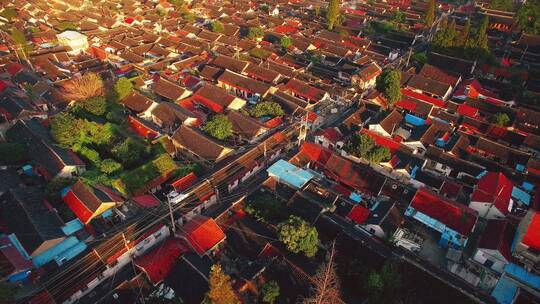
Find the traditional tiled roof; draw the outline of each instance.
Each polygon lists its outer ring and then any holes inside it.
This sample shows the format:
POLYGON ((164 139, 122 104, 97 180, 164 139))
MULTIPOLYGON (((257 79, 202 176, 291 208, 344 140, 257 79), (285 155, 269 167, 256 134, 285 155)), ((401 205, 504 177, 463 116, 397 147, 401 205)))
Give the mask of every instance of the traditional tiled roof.
POLYGON ((456 231, 465 236, 469 236, 470 235, 477 220, 477 212, 474 210, 466 206, 453 201, 448 200, 441 196, 425 188, 421 188, 416 193, 412 201, 410 206, 416 210, 444 224, 448 227, 456 231))
POLYGON ((212 249, 225 239, 225 234, 213 219, 199 215, 193 218, 182 227, 183 234, 186 239, 194 250, 200 255, 204 255, 207 252, 212 249))
POLYGON ((513 240, 515 233, 515 229, 509 221, 503 220, 489 220, 480 239, 479 243, 478 248, 496 250, 500 252, 509 262, 512 256, 511 252, 511 248, 513 240))

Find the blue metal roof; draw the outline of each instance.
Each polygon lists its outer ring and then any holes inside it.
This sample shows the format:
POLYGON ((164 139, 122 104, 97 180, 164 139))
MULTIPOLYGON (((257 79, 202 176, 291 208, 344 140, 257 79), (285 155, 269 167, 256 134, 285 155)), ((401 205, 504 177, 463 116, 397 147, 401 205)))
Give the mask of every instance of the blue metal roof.
POLYGON ((363 197, 359 194, 355 192, 352 192, 349 197, 349 198, 355 202, 360 203, 362 198, 363 197))
POLYGON ((75 219, 66 223, 62 228, 63 232, 67 235, 71 235, 80 230, 84 227, 78 218, 76 219, 75 219))
POLYGON ((525 190, 530 191, 532 191, 534 189, 534 185, 528 182, 523 182, 522 186, 525 190))
POLYGON ((518 284, 504 276, 499 279, 497 284, 491 294, 495 298, 498 303, 503 304, 512 304, 515 296, 517 292, 518 284))
POLYGON ((411 124, 415 126, 422 126, 425 124, 425 120, 421 118, 411 114, 406 114, 404 118, 406 122, 411 124))
POLYGON ((520 281, 524 284, 532 287, 538 289, 540 289, 540 276, 534 274, 515 264, 511 263, 505 266, 504 271, 508 274, 520 281))
POLYGON ((531 195, 519 188, 515 187, 513 187, 512 193, 512 197, 520 201, 528 206, 530 203, 531 195))
POLYGON ((266 170, 271 175, 277 177, 281 181, 286 183, 298 189, 305 185, 307 182, 313 178, 313 174, 307 171, 297 167, 284 160, 280 159, 266 170))

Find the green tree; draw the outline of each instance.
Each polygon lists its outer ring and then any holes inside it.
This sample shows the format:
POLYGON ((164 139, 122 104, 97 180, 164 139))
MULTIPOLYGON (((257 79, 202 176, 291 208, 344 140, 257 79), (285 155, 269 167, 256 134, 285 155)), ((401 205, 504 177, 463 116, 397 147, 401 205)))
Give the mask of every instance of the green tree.
POLYGON ((77 29, 77 25, 70 21, 63 21, 54 27, 60 31, 65 31, 69 30, 76 31, 77 29))
POLYGON ((428 5, 428 9, 427 7, 426 13, 424 17, 424 23, 426 26, 427 27, 431 27, 433 24, 435 20, 436 9, 435 4, 435 0, 429 0, 428 5))
POLYGON ((274 304, 280 294, 280 289, 278 283, 275 281, 269 281, 262 286, 261 297, 261 302, 264 303, 270 304, 274 304))
POLYGON ((328 30, 333 30, 334 26, 336 23, 340 14, 340 0, 330 0, 327 9, 326 15, 326 19, 328 27, 328 30))
POLYGON ((280 40, 280 46, 284 49, 288 49, 293 43, 293 42, 291 38, 287 36, 282 36, 280 40))
POLYGON ((401 10, 397 9, 394 13, 392 21, 395 25, 398 25, 404 22, 405 20, 405 15, 401 10))
POLYGON ((476 47, 483 50, 489 50, 488 41, 488 36, 487 31, 489 22, 489 18, 486 14, 482 20, 476 34, 476 47))
POLYGON ((72 185, 74 183, 74 179, 68 178, 57 177, 48 182, 44 189, 44 195, 47 199, 53 203, 59 203, 62 201, 61 194, 61 190, 67 187, 72 185))
POLYGON ((283 207, 281 203, 278 198, 270 194, 266 193, 254 198, 253 200, 249 201, 245 208, 245 211, 259 220, 266 222, 275 222, 280 220, 284 217, 283 207))
POLYGON ((428 58, 427 57, 426 52, 419 52, 421 53, 416 53, 412 56, 412 60, 418 64, 420 65, 424 65, 427 61, 428 58))
POLYGON ((1 282, 3 283, 0 283, 0 302, 5 303, 11 303, 12 300, 13 302, 16 293, 16 289, 12 286, 8 286, 5 282, 1 282))
POLYGON ((5 165, 15 165, 20 164, 28 159, 27 150, 25 146, 21 144, 17 143, 0 143, 0 164, 5 165))
POLYGON ((122 169, 122 165, 114 160, 112 159, 104 159, 101 163, 99 168, 101 172, 105 173, 106 174, 112 174, 118 172, 122 169))
POLYGON ((16 52, 18 56, 23 58, 26 59, 28 54, 32 51, 32 47, 31 46, 28 42, 24 33, 24 32, 16 28, 12 28, 11 31, 11 38, 14 42, 16 46, 16 52))
POLYGON ((393 261, 387 260, 383 266, 382 270, 379 272, 372 271, 368 276, 367 285, 370 294, 368 300, 369 303, 392 303, 395 299, 402 285, 401 276, 397 264, 393 261))
POLYGON ((189 11, 187 12, 182 15, 183 19, 189 22, 194 22, 197 18, 195 14, 189 11))
POLYGON ((130 137, 125 139, 122 143, 114 147, 111 151, 114 158, 126 166, 129 167, 133 166, 139 163, 143 159, 150 154, 152 148, 139 141, 130 137))
POLYGON ((462 47, 466 47, 470 38, 471 24, 470 19, 467 19, 467 20, 463 28, 462 34, 458 35, 457 42, 457 46, 462 47))
POLYGON ((262 28, 258 27, 250 27, 248 31, 247 38, 253 40, 255 40, 264 36, 264 31, 262 28))
POLYGON ((222 269, 221 265, 215 263, 211 268, 209 279, 209 290, 206 296, 205 303, 216 304, 236 304, 240 303, 233 290, 230 276, 225 273, 222 269))
POLYGON ((64 147, 70 147, 78 141, 81 128, 81 122, 72 115, 66 112, 61 112, 53 117, 51 120, 51 134, 53 138, 56 142, 64 147))
POLYGON ((224 30, 224 26, 221 22, 216 20, 211 23, 211 28, 213 32, 219 33, 223 33, 225 29, 224 30))
POLYGON ((308 257, 314 257, 318 250, 319 241, 317 229, 299 217, 291 215, 288 220, 278 225, 279 240, 284 243, 289 250, 294 253, 298 253, 303 252, 308 257))
POLYGON ((455 18, 451 23, 446 34, 446 47, 454 47, 457 45, 458 39, 458 31, 457 33, 455 18))
POLYGON ((92 114, 98 116, 102 116, 106 113, 107 107, 107 102, 105 97, 101 96, 96 96, 98 97, 93 97, 88 99, 84 101, 79 104, 83 109, 92 114))
POLYGON ((223 140, 233 135, 233 129, 232 124, 225 115, 219 114, 214 116, 201 128, 210 135, 216 139, 223 140))
POLYGON ((439 47, 443 47, 447 31, 448 31, 448 19, 445 15, 441 20, 437 31, 434 36, 433 41, 432 41, 435 46, 439 47))
POLYGON ((401 99, 401 93, 400 89, 401 83, 401 74, 399 70, 393 69, 385 69, 378 77, 376 81, 376 86, 379 91, 382 92, 388 101, 389 105, 393 105, 401 99))
POLYGON ((348 153, 358 157, 365 158, 369 155, 370 151, 374 149, 375 145, 375 141, 367 134, 363 134, 355 133, 351 137, 347 143, 344 148, 348 153))
POLYGON ((380 146, 376 147, 370 151, 366 158, 369 162, 377 164, 382 162, 390 160, 391 156, 390 150, 386 147, 380 146))
POLYGON ((507 11, 511 11, 514 9, 514 5, 512 0, 491 0, 490 3, 490 8, 498 10, 507 11))
POLYGON ((503 127, 508 126, 509 122, 510 124, 510 119, 508 115, 505 113, 496 113, 496 114, 492 116, 491 122, 497 125, 498 126, 503 127))
POLYGON ((265 102, 260 102, 255 105, 254 107, 249 110, 249 112, 251 116, 259 118, 265 116, 280 116, 284 115, 284 112, 280 104, 279 104, 275 102, 267 101, 263 101, 265 102))
POLYGON ((11 8, 5 8, 0 12, 0 16, 4 17, 5 18, 10 22, 16 17, 18 17, 18 13, 15 9, 11 8))
POLYGON ((116 96, 117 100, 122 100, 133 92, 133 86, 132 82, 128 79, 124 77, 122 77, 115 82, 114 87, 114 92, 116 96))
POLYGON ((540 34, 540 1, 528 1, 520 7, 515 15, 515 19, 517 24, 520 29, 527 33, 534 34, 540 34))

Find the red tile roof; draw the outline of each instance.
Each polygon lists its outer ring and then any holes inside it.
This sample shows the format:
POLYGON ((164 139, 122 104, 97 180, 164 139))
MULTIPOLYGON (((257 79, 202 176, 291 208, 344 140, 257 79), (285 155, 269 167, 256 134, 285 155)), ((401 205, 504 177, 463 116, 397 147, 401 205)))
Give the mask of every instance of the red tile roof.
POLYGON ((515 230, 509 221, 501 220, 489 220, 487 225, 481 237, 478 248, 483 248, 487 249, 498 250, 509 262, 512 256, 511 251, 511 247, 515 232, 515 230))
POLYGON ((183 253, 188 251, 181 240, 176 238, 169 238, 160 246, 156 248, 149 253, 137 259, 136 264, 139 267, 146 273, 150 281, 154 284, 156 284, 164 280, 176 262, 176 259, 183 253))
POLYGON ((411 203, 411 207, 420 212, 444 224, 448 227, 460 233, 465 236, 469 236, 477 220, 477 212, 471 208, 449 200, 425 188, 421 188, 416 193, 411 203))
POLYGON ((526 245, 536 250, 540 250, 540 212, 535 212, 527 229, 527 231, 524 237, 522 242, 526 245))
POLYGON ((512 183, 503 173, 489 172, 480 179, 471 197, 471 202, 494 203, 496 208, 500 210, 504 214, 509 214, 508 208, 509 206, 513 188, 512 183))
POLYGON ((363 129, 362 128, 361 133, 369 135, 370 137, 374 139, 376 144, 382 146, 386 147, 390 150, 392 154, 399 150, 401 146, 401 143, 392 139, 383 136, 373 131, 367 130, 368 129, 363 129))
POLYGON ((307 99, 312 102, 317 102, 321 100, 325 95, 325 91, 322 90, 309 85, 299 80, 295 79, 290 79, 285 86, 285 90, 291 91, 295 94, 307 99))
POLYGON ((408 89, 401 89, 401 93, 405 96, 410 98, 415 99, 429 103, 430 103, 438 107, 443 108, 445 107, 445 102, 442 100, 435 98, 419 93, 413 91, 408 89))
POLYGON ((198 179, 196 175, 192 172, 191 172, 185 176, 178 179, 171 184, 177 192, 178 191, 184 191, 191 187, 197 180, 198 179))
POLYGON ((475 117, 478 115, 479 109, 476 108, 465 104, 460 104, 458 107, 457 112, 461 115, 472 117, 474 118, 475 117))
POLYGON ((359 205, 355 205, 352 209, 347 216, 347 217, 353 221, 358 224, 362 224, 368 219, 370 211, 366 207, 359 205))
POLYGON ((142 196, 137 196, 132 198, 132 200, 140 206, 144 208, 150 208, 155 207, 160 205, 160 201, 155 197, 152 195, 140 195, 142 196))
POLYGON ((199 215, 190 220, 188 223, 183 226, 184 235, 194 250, 200 255, 202 255, 213 248, 225 239, 225 234, 213 219, 199 215))

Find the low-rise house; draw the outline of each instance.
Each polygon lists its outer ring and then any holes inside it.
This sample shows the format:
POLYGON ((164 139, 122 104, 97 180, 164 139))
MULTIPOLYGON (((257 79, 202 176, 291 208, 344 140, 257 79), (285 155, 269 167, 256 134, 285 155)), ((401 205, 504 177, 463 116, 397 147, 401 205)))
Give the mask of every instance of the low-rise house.
POLYGON ((68 189, 65 189, 62 195, 63 200, 79 219, 84 224, 88 224, 95 218, 99 216, 105 217, 109 215, 110 209, 124 202, 124 200, 110 189, 103 186, 97 186, 93 187, 83 184, 81 180, 78 180, 75 184, 68 189))
POLYGON ((407 83, 407 88, 434 98, 445 100, 449 98, 453 88, 451 85, 434 80, 430 78, 427 78, 421 75, 414 75, 407 83))
POLYGON ((185 224, 182 227, 182 231, 179 235, 179 237, 184 238, 195 252, 200 256, 208 255, 212 251, 216 250, 225 239, 225 234, 213 219, 200 215, 196 215, 185 224))
POLYGON ((316 88, 301 81, 297 79, 290 79, 287 83, 282 89, 286 92, 294 96, 305 100, 312 104, 315 104, 330 98, 329 93, 323 90, 316 88))
POLYGON ((228 70, 224 70, 226 71, 219 77, 217 81, 219 86, 223 88, 237 96, 241 97, 248 100, 253 99, 259 100, 267 96, 267 94, 274 92, 276 89, 270 85, 263 82, 258 81, 254 79, 246 77, 228 70))
POLYGON ((84 52, 89 46, 87 37, 79 32, 69 30, 61 33, 57 35, 58 42, 63 46, 71 48, 70 54, 78 54, 84 52))
POLYGON ((235 110, 239 110, 245 106, 246 102, 245 100, 237 97, 228 93, 225 89, 218 87, 209 83, 205 83, 199 90, 195 92, 191 99, 195 103, 201 105, 215 113, 220 113, 224 111, 224 109, 235 110))
POLYGON ((360 89, 365 90, 373 88, 375 86, 377 77, 382 73, 382 69, 376 62, 372 62, 367 65, 361 69, 357 75, 352 76, 352 84, 357 85, 360 89))
POLYGON ((267 132, 269 130, 264 125, 257 120, 253 118, 244 115, 237 111, 229 111, 227 114, 227 118, 231 123, 233 128, 233 132, 238 136, 251 142, 255 140, 267 132))
POLYGON ((540 274, 540 212, 530 209, 520 222, 517 230, 513 244, 513 254, 527 269, 540 274))
POLYGON ((249 63, 249 62, 236 59, 226 56, 222 55, 218 55, 212 62, 212 65, 235 72, 236 73, 243 73, 246 68, 248 67, 249 63))
POLYGON ((513 188, 513 184, 503 173, 489 172, 480 178, 477 185, 472 194, 469 207, 477 211, 480 217, 488 219, 503 219, 509 214, 513 206, 512 194, 513 188))
POLYGON ((66 234, 63 228, 64 224, 53 209, 48 207, 43 199, 43 193, 34 188, 25 187, 24 189, 20 188, 10 190, 0 195, 0 204, 2 207, 2 219, 6 227, 10 234, 8 236, 16 248, 25 259, 32 262, 35 267, 40 267, 50 262, 54 262, 59 266, 71 259, 86 249, 86 244, 80 241, 74 236, 66 234))
POLYGON ((136 91, 135 91, 121 100, 122 104, 133 113, 145 117, 150 117, 152 112, 158 105, 155 101, 136 91))
POLYGON ((512 261, 512 255, 511 251, 512 243, 515 234, 515 230, 510 222, 505 220, 489 220, 485 228, 473 258, 477 262, 499 273, 503 273, 504 266, 512 261))
POLYGON ((405 215, 413 218, 441 234, 438 244, 443 247, 464 248, 477 222, 478 216, 476 211, 464 205, 447 199, 425 188, 420 188, 416 193, 405 213, 405 215))
POLYGON ((193 126, 199 124, 199 118, 195 114, 179 105, 174 103, 166 102, 162 102, 152 110, 151 115, 152 121, 167 132, 171 132, 176 129, 180 125, 186 125, 193 126))
POLYGON ((234 151, 219 144, 197 131, 185 125, 181 125, 174 133, 171 138, 177 150, 177 154, 183 151, 187 152, 197 157, 210 162, 217 162, 225 158, 234 151))
POLYGON ((86 168, 85 164, 73 151, 58 147, 52 140, 47 129, 35 118, 30 120, 20 120, 9 129, 6 134, 8 140, 19 143, 24 144, 30 157, 36 163, 35 171, 49 180, 58 177, 70 178, 84 172, 86 168))
POLYGON ((162 97, 168 101, 175 102, 183 99, 189 97, 192 93, 191 91, 187 90, 176 84, 172 82, 161 77, 154 81, 153 88, 153 92, 162 97))
POLYGON ((315 135, 315 142, 323 146, 323 147, 333 149, 334 147, 338 148, 342 148, 344 143, 343 140, 343 136, 339 129, 337 128, 327 128, 325 129, 319 130, 315 135))

